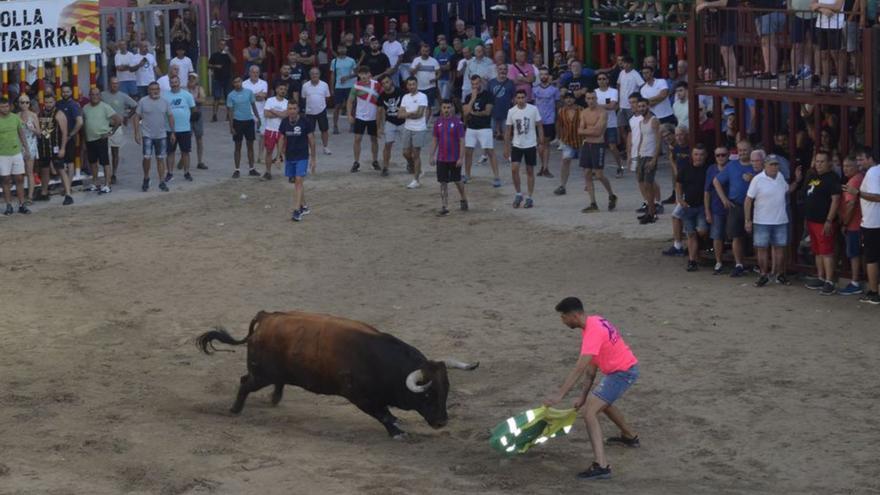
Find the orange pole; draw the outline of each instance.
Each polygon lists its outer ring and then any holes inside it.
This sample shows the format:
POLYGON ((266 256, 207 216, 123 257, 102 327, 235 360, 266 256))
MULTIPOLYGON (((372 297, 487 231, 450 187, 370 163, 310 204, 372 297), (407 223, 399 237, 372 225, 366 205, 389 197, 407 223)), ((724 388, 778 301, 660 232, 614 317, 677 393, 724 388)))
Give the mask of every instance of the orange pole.
POLYGON ((608 67, 608 37, 607 33, 600 33, 599 36, 599 67, 601 68, 608 67))
POLYGON ((44 81, 45 73, 45 69, 43 60, 38 60, 37 74, 38 82, 38 100, 41 106, 43 105, 45 94, 45 79, 44 81))
POLYGON ((72 71, 71 81, 70 81, 73 91, 73 99, 78 102, 79 98, 79 90, 78 77, 79 73, 77 57, 72 57, 71 63, 72 71))
POLYGON ((515 27, 515 23, 511 18, 509 21, 509 30, 510 48, 510 52, 508 55, 508 63, 514 63, 515 59, 516 44, 515 27))
POLYGON ((660 42, 660 63, 661 73, 663 78, 667 78, 669 74, 668 70, 669 64, 668 38, 662 35, 659 40, 660 42))
POLYGON ((97 86, 97 76, 96 61, 96 57, 93 53, 89 58, 89 70, 90 84, 90 88, 93 88, 97 86))
POLYGON ((9 79, 8 74, 8 67, 7 63, 2 63, 2 93, 3 97, 9 97, 8 88, 8 83, 9 79))
POLYGON ((56 100, 60 100, 61 96, 62 72, 62 58, 55 58, 55 96, 56 100))
POLYGON ((524 20, 523 20, 521 24, 522 28, 522 36, 523 48, 527 53, 528 51, 528 21, 524 20))

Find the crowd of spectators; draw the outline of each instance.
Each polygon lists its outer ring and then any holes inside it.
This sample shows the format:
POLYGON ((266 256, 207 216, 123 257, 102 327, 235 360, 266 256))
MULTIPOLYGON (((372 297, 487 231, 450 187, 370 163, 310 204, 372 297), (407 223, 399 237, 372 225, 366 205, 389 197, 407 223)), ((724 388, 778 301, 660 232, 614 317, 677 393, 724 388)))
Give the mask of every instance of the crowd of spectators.
MULTIPOLYGON (((595 182, 605 190, 608 211, 616 208, 618 199, 604 170, 607 161, 616 178, 635 175, 643 202, 637 213, 640 225, 655 223, 670 205, 674 244, 663 254, 687 257, 687 271, 697 271, 699 253, 706 248, 715 256, 714 274, 725 272, 723 252, 729 242, 734 260, 729 272, 735 278, 747 273, 745 258, 752 249, 757 255, 758 286, 789 283, 786 273, 801 246, 810 246, 817 273, 806 285, 822 294, 862 294, 865 301, 878 304, 877 279, 880 177, 869 148, 842 157, 834 146, 841 130, 832 116, 816 120, 808 111, 798 116, 797 142, 792 155, 787 143, 789 129, 776 129, 773 142, 761 143, 756 128, 760 110, 753 100, 722 101, 722 108, 713 108, 712 98, 698 98, 698 108, 689 107, 687 61, 679 60, 670 78, 662 78, 657 58, 651 55, 637 61, 624 53, 609 68, 585 68, 572 51, 555 50, 549 64, 525 43, 510 53, 494 45, 491 30, 457 21, 450 32, 424 41, 405 23, 389 18, 387 31, 380 35, 368 24, 362 33, 342 32, 331 56, 323 63, 307 29, 286 55, 273 54, 257 34, 238 54, 221 38, 207 61, 212 81, 210 93, 200 88, 195 61, 188 55, 195 32, 181 16, 173 31, 175 56, 168 61, 168 74, 161 73, 154 48, 146 41, 118 40, 115 45, 110 86, 76 103, 66 86, 59 101, 37 108, 33 96, 17 99, 28 167, 3 175, 8 214, 12 208, 9 181, 26 175, 28 184, 44 184, 38 195, 18 184, 20 207, 25 209, 31 199, 47 199, 49 174, 61 178, 67 204, 72 203, 70 181, 87 177, 68 167, 77 152, 71 145, 81 133, 81 152, 96 191, 108 194, 114 182, 124 124, 134 118, 135 138, 144 145, 144 191, 150 187, 150 158, 156 158, 160 189, 166 190, 173 177, 174 150, 181 154, 177 167, 192 181, 189 159, 193 139, 198 143, 197 169, 206 167, 201 158, 202 105, 212 103, 211 121, 226 120, 236 145, 234 178, 238 178, 243 143, 247 145, 248 175, 272 180, 272 165, 278 162, 279 129, 290 102, 296 102, 312 127, 320 131, 324 154, 331 155, 330 134, 340 134, 339 117, 345 115, 355 136, 353 173, 360 170, 362 137, 369 137, 373 169, 388 177, 394 144, 398 142, 413 178, 408 187, 421 187, 421 150, 428 147, 430 121, 439 117, 446 101, 463 122, 462 186, 472 179, 472 167, 477 161, 491 165, 493 187, 502 187, 498 150, 513 165, 514 207, 534 207, 534 177, 554 179, 552 149, 562 151, 556 195, 566 195, 573 161, 583 170, 587 204, 584 214, 600 212, 595 182), (660 163, 668 163, 673 171, 669 194, 665 199, 655 178, 660 163), (837 253, 846 253, 851 280, 844 288, 836 287, 837 253), (692 143, 688 128, 694 112, 700 127, 692 143), (519 165, 527 170, 526 193, 520 188, 519 165), (716 131, 714 113, 722 113, 722 128, 716 131), (256 172, 256 162, 265 163, 265 172, 256 172), (99 165, 104 167, 104 181, 99 181, 99 165), (37 181, 34 166, 45 176, 37 181), (385 142, 379 157, 379 137, 385 142)), ((706 81, 715 78, 712 69, 699 72, 706 81)))

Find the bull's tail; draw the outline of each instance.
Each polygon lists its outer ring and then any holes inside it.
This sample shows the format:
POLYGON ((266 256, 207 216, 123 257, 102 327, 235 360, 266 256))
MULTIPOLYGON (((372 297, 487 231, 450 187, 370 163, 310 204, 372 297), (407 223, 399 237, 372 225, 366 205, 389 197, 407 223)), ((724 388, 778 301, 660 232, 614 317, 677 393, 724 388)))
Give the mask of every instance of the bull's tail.
POLYGON ((269 313, 261 311, 252 319, 247 336, 239 340, 234 339, 223 327, 215 327, 214 329, 204 333, 197 337, 195 341, 197 347, 205 354, 210 354, 217 350, 213 347, 213 341, 218 341, 225 344, 236 346, 247 343, 249 339, 253 334, 261 319, 269 313))

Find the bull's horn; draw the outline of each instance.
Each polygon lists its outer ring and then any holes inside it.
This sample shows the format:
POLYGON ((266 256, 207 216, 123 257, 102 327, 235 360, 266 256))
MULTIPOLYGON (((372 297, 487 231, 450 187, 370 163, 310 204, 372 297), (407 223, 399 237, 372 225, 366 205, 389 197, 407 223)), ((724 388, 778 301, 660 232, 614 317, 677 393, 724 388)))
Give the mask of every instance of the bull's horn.
POLYGON ((418 369, 409 374, 406 379, 406 385, 408 389, 414 393, 421 393, 427 390, 431 386, 432 382, 428 382, 423 385, 418 385, 418 382, 422 380, 424 376, 422 370, 418 369))
POLYGON ((452 359, 445 359, 444 362, 447 368, 454 369, 468 370, 468 371, 476 369, 479 365, 479 362, 471 363, 473 364, 466 363, 452 359))

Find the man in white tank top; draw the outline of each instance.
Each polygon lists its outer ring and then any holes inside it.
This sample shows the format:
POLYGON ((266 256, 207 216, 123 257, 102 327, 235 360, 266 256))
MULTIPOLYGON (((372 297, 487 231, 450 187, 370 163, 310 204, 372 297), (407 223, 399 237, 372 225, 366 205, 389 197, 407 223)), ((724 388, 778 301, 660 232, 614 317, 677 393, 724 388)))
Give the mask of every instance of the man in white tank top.
POLYGON ((647 206, 645 214, 639 217, 640 224, 649 224, 657 221, 655 200, 655 177, 658 159, 660 155, 661 143, 659 137, 660 122, 652 112, 647 99, 642 98, 638 102, 638 109, 643 118, 638 124, 639 128, 638 144, 634 147, 637 154, 637 176, 640 191, 647 206))

